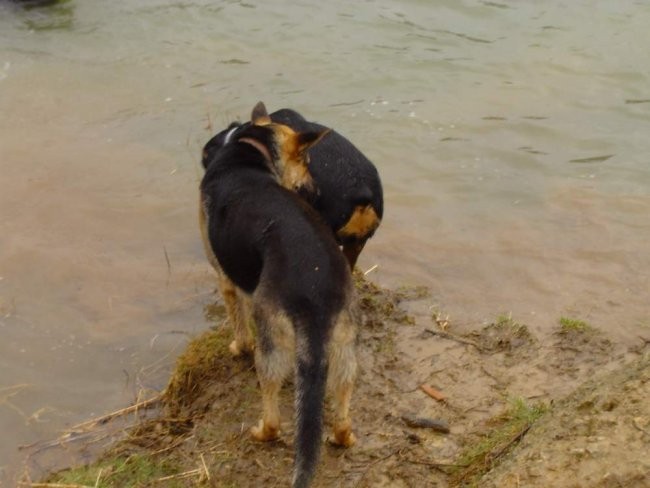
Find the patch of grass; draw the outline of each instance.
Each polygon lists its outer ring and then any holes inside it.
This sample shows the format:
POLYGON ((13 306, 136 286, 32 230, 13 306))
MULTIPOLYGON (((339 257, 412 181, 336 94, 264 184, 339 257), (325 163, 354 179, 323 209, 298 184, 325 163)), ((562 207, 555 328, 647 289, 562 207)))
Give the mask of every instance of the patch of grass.
POLYGON ((526 325, 518 322, 513 319, 511 314, 506 315, 499 315, 494 325, 497 330, 500 330, 508 336, 511 342, 532 342, 533 338, 526 325))
POLYGON ((518 322, 513 319, 511 314, 502 314, 497 317, 494 323, 487 325, 478 333, 472 334, 477 336, 477 341, 483 350, 491 352, 500 352, 504 351, 510 354, 514 354, 517 350, 524 351, 526 348, 521 347, 535 343, 535 339, 528 329, 526 325, 518 322))
POLYGON ((215 374, 215 365, 219 358, 230 357, 228 346, 230 338, 227 332, 221 329, 207 331, 192 340, 181 355, 177 359, 175 368, 167 387, 165 395, 165 402, 175 413, 182 405, 190 405, 201 393, 203 389, 211 383, 206 380, 215 374))
POLYGON ((593 329, 587 322, 581 320, 564 317, 561 317, 559 320, 562 332, 577 331, 583 332, 593 329))
MULTIPOLYGON (((100 488, 119 488, 148 486, 156 480, 167 477, 172 477, 180 473, 179 466, 168 460, 161 460, 142 455, 132 455, 127 457, 122 456, 104 459, 92 464, 66 470, 53 474, 47 479, 47 483, 66 485, 89 486, 100 488)), ((172 479, 165 480, 165 487, 173 488, 182 486, 181 481, 172 479)))
POLYGON ((498 315, 494 324, 497 328, 507 328, 517 330, 524 328, 526 328, 526 326, 517 322, 513 319, 512 314, 502 314, 498 315))
POLYGON ((463 466, 453 473, 450 482, 452 487, 480 487, 480 478, 497 464, 502 456, 506 454, 520 441, 530 428, 548 409, 544 404, 531 405, 521 398, 513 398, 507 410, 489 422, 494 427, 483 435, 481 439, 467 448, 460 456, 455 464, 463 466))

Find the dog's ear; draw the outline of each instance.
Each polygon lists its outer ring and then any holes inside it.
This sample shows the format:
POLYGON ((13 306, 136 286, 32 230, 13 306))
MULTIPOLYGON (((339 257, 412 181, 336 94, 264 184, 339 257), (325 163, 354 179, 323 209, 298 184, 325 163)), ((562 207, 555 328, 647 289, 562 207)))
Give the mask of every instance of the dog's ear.
POLYGON ((298 148, 299 152, 303 153, 316 144, 326 135, 331 132, 331 129, 326 129, 319 132, 303 132, 298 134, 298 148))
POLYGON ((271 123, 271 119, 263 102, 259 101, 254 107, 251 115, 251 120, 254 125, 267 125, 271 123))

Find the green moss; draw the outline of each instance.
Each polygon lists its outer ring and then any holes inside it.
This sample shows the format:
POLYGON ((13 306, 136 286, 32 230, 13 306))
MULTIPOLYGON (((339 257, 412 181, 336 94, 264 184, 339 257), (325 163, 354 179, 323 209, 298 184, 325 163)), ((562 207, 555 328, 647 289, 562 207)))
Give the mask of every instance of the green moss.
POLYGON ((584 332, 583 331, 591 330, 593 328, 586 322, 581 320, 564 317, 560 317, 559 321, 562 331, 568 332, 573 330, 578 331, 584 332))
POLYGON ((159 460, 152 457, 141 455, 132 455, 127 457, 123 456, 103 459, 93 464, 69 469, 53 474, 47 479, 47 483, 84 486, 91 486, 99 488, 124 488, 148 486, 152 481, 167 477, 171 477, 158 485, 173 488, 182 486, 181 481, 172 477, 180 472, 179 466, 167 460, 159 460))

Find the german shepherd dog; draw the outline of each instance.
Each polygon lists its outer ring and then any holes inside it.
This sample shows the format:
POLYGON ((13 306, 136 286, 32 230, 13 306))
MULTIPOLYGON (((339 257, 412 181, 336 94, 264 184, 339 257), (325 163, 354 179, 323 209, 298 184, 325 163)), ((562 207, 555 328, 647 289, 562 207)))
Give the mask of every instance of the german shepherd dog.
MULTIPOLYGON (((340 134, 332 130, 320 142, 309 150, 309 169, 316 187, 308 188, 294 188, 318 211, 334 233, 352 269, 367 240, 373 235, 380 223, 383 216, 383 192, 381 182, 375 166, 348 140, 340 134)), ((270 117, 273 122, 287 125, 295 131, 303 132, 322 131, 327 128, 317 123, 308 121, 296 111, 285 108, 272 113, 270 117)), ((205 146, 203 162, 205 166, 210 154, 232 140, 239 130, 245 129, 250 123, 240 124, 234 121, 228 128, 215 135, 205 146)))
POLYGON ((215 152, 205 161, 206 171, 200 186, 200 218, 202 234, 207 256, 219 275, 220 288, 233 324, 235 338, 229 349, 236 355, 253 350, 263 403, 263 418, 251 430, 252 436, 261 442, 278 439, 280 428, 278 395, 284 379, 294 366, 296 423, 293 488, 309 487, 318 462, 322 434, 323 404, 327 384, 332 392, 333 422, 333 444, 348 447, 355 443, 349 412, 353 384, 357 373, 355 350, 357 327, 353 298, 354 291, 349 267, 331 232, 311 206, 287 187, 312 187, 306 164, 307 150, 318 142, 327 132, 296 133, 289 127, 271 122, 262 103, 253 110, 252 123, 238 131, 231 141, 215 152), (247 322, 250 314, 256 327, 256 345, 247 322))

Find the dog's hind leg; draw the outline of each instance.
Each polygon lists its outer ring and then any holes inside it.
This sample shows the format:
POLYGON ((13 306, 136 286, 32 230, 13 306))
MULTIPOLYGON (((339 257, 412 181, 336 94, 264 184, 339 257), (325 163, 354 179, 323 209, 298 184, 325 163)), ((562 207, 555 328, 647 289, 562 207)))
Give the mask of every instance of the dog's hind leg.
POLYGON ((332 404, 334 416, 333 421, 334 437, 329 439, 330 443, 336 445, 344 447, 350 447, 355 444, 356 438, 352 431, 352 424, 349 413, 352 391, 358 368, 355 351, 356 333, 356 325, 348 311, 343 311, 335 327, 329 347, 329 366, 328 381, 332 396, 332 404))
POLYGON ((250 331, 248 321, 249 314, 246 306, 235 285, 227 277, 221 267, 213 251, 210 241, 208 228, 210 223, 207 215, 205 199, 201 194, 199 209, 199 225, 205 252, 208 260, 215 270, 218 277, 218 286, 225 303, 228 318, 234 330, 234 341, 230 344, 229 349, 234 356, 253 351, 254 340, 250 331))
POLYGON ((255 360, 256 370, 261 390, 263 405, 263 413, 262 418, 256 426, 252 427, 251 434, 257 441, 270 441, 278 438, 280 431, 280 415, 278 401, 278 396, 284 380, 292 370, 293 364, 293 353, 294 335, 292 326, 288 319, 281 314, 272 312, 263 305, 254 303, 253 317, 257 325, 258 336, 255 352, 255 360))
POLYGON ((222 271, 218 272, 219 278, 219 288, 224 299, 226 309, 228 317, 231 322, 234 333, 234 339, 229 346, 229 349, 234 356, 252 352, 254 348, 254 339, 249 326, 249 312, 246 299, 241 296, 242 293, 222 271))

